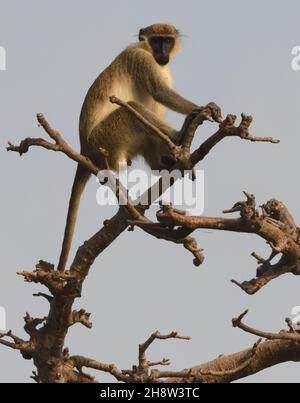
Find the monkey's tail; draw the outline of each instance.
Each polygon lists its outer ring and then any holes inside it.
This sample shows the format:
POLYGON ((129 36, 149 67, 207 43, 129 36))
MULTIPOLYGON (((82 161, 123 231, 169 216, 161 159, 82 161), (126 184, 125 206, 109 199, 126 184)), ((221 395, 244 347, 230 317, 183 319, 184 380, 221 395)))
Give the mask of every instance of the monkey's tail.
POLYGON ((66 266, 70 250, 74 232, 76 223, 77 217, 81 196, 88 180, 91 174, 81 166, 78 165, 75 176, 70 197, 69 206, 65 229, 64 236, 61 253, 58 266, 58 271, 63 271, 66 266))

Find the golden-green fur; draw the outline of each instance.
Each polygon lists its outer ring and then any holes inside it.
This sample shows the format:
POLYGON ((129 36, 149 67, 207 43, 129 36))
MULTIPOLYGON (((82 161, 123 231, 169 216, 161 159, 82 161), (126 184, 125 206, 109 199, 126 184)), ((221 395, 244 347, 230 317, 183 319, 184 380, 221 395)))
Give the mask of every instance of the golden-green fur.
MULTIPOLYGON (((81 152, 92 159, 100 168, 106 168, 99 147, 107 150, 109 154, 108 161, 110 169, 118 171, 120 163, 128 161, 141 154, 153 170, 162 168, 162 156, 168 154, 166 147, 157 136, 153 135, 150 129, 139 121, 125 109, 110 103, 109 97, 113 95, 131 104, 151 122, 172 138, 176 138, 179 133, 165 122, 167 108, 183 114, 188 114, 199 106, 182 97, 173 90, 173 80, 168 65, 163 66, 156 62, 148 39, 154 36, 165 36, 174 38, 175 44, 169 56, 173 56, 179 48, 179 33, 174 26, 167 24, 154 24, 139 31, 139 42, 129 46, 99 75, 90 88, 85 98, 82 108, 79 126, 81 145, 81 152)), ((80 198, 89 176, 82 168, 78 167, 72 190, 64 240, 58 269, 63 270, 66 264, 74 231, 80 198)))

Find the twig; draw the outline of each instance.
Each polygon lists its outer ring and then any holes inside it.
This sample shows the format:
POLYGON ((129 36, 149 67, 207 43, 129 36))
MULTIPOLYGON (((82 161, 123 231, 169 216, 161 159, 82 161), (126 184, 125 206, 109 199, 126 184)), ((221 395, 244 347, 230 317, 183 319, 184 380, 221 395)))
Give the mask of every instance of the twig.
POLYGON ((46 119, 43 114, 39 113, 37 116, 38 123, 55 142, 55 144, 40 138, 28 138, 22 141, 19 146, 13 145, 10 141, 8 144, 7 151, 17 152, 21 155, 26 154, 31 146, 38 146, 54 151, 58 151, 63 153, 73 160, 77 162, 83 166, 89 171, 93 174, 97 176, 99 169, 90 159, 83 155, 73 150, 62 137, 60 133, 52 128, 49 123, 46 119))
POLYGON ((102 363, 92 359, 86 358, 82 356, 73 356, 69 358, 71 363, 72 361, 73 365, 73 366, 77 368, 79 372, 81 372, 83 367, 99 370, 103 372, 109 373, 113 376, 119 381, 123 382, 127 382, 127 377, 120 371, 117 368, 114 364, 108 364, 102 363))
POLYGON ((285 340, 289 341, 300 342, 300 334, 298 333, 293 333, 285 331, 283 331, 279 333, 273 333, 261 331, 257 329, 251 327, 247 325, 242 322, 243 318, 247 315, 249 311, 247 310, 237 318, 232 319, 233 327, 237 327, 242 330, 246 332, 268 340, 285 340))

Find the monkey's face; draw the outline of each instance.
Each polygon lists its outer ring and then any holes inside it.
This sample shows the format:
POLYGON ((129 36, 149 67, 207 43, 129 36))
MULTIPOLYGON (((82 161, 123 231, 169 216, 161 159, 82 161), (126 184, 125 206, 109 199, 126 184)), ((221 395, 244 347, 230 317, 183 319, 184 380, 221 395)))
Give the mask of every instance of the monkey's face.
POLYGON ((170 57, 175 45, 175 39, 173 36, 169 35, 160 35, 158 36, 152 36, 148 39, 152 52, 153 56, 158 64, 163 66, 169 63, 170 57))

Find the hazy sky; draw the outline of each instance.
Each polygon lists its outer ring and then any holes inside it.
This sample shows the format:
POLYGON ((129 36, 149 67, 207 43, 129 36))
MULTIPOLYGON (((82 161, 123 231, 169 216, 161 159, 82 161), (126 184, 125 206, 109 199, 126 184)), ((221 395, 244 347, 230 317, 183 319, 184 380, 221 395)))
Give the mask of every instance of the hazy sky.
MULTIPOLYGON (((294 179, 299 169, 300 125, 299 119, 300 87, 300 73, 291 69, 291 48, 300 44, 299 29, 300 2, 296 1, 253 0, 249 1, 157 0, 71 1, 43 0, 0 0, 0 45, 7 50, 7 71, 0 71, 1 193, 1 260, 0 305, 7 310, 7 326, 23 337, 23 317, 26 310, 34 316, 44 316, 48 308, 47 303, 31 295, 42 287, 24 283, 15 273, 19 270, 31 270, 40 258, 57 264, 75 164, 64 156, 36 148, 23 157, 4 151, 7 140, 15 142, 27 136, 36 137, 44 135, 35 122, 36 112, 43 112, 55 128, 59 129, 72 146, 78 147, 78 119, 82 101, 89 86, 94 79, 128 43, 135 41, 139 28, 157 22, 171 22, 183 32, 182 49, 172 64, 176 89, 188 98, 200 104, 215 101, 221 106, 224 114, 246 112, 254 116, 252 132, 257 135, 271 135, 282 140, 280 145, 254 144, 228 138, 218 146, 199 167, 205 171, 205 215, 216 216, 241 198, 243 189, 255 193, 260 204, 273 196, 285 202, 299 224, 299 188, 294 179)), ((78 326, 70 330, 66 343, 72 354, 81 354, 126 368, 136 362, 138 345, 158 328, 162 333, 174 330, 193 337, 191 342, 171 341, 158 343, 151 347, 150 358, 154 360, 168 357, 173 361, 172 369, 179 369, 211 360, 220 354, 232 353, 251 346, 256 338, 231 327, 231 318, 250 307, 248 322, 261 329, 276 331, 281 329, 294 306, 300 305, 300 279, 289 275, 273 282, 256 295, 250 297, 230 283, 230 279, 247 280, 254 276, 257 264, 250 255, 253 250, 263 256, 269 253, 264 241, 253 236, 208 231, 196 232, 198 243, 205 249, 206 261, 200 268, 194 268, 190 254, 181 247, 152 238, 138 230, 132 233, 124 233, 96 261, 84 286, 82 298, 75 305, 92 312, 93 330, 78 326)), ((73 251, 102 225, 103 220, 112 216, 116 208, 98 207, 95 199, 97 184, 91 180, 82 200, 76 233, 73 244, 73 251)), ((19 353, 0 347, 0 382, 28 382, 33 367, 32 362, 23 360, 19 353)), ((299 364, 288 363, 259 373, 247 380, 255 382, 299 382, 299 364)), ((208 125, 196 134, 202 139, 216 129, 216 125, 208 125)), ((180 126, 183 118, 172 113, 168 120, 176 127, 180 126)), ((111 380, 109 376, 98 374, 100 380, 111 380)))

